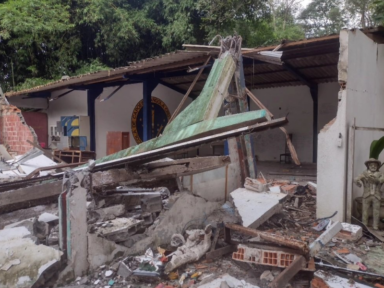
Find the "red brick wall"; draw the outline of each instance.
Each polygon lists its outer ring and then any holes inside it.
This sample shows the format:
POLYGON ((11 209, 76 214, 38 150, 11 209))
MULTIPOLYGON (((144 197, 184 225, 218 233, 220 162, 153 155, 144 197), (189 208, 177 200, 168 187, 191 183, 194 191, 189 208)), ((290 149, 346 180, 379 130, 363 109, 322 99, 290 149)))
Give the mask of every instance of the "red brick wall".
POLYGON ((0 143, 4 144, 8 149, 8 150, 13 152, 17 152, 17 154, 23 154, 27 152, 34 147, 25 141, 28 140, 34 142, 35 135, 36 135, 32 128, 26 125, 24 118, 18 108, 12 105, 1 105, 0 124, 0 143))

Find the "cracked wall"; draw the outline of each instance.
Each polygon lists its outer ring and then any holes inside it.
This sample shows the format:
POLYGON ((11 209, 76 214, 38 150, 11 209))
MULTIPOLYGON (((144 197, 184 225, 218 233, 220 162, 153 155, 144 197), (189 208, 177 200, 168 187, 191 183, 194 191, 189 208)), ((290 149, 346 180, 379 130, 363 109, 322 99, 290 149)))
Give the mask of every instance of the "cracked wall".
MULTIPOLYGON (((365 169, 364 162, 369 158, 369 149, 371 142, 383 136, 384 132, 366 131, 355 131, 355 147, 354 168, 348 180, 347 172, 348 156, 348 130, 356 118, 356 126, 384 128, 384 49, 384 45, 376 43, 359 30, 341 30, 340 35, 340 52, 338 68, 339 72, 339 81, 342 87, 339 93, 339 103, 337 115, 333 122, 326 125, 319 134, 318 143, 318 190, 317 217, 326 217, 338 210, 338 214, 333 218, 344 221, 346 208, 351 203, 346 203, 347 184, 365 169)), ((352 200, 362 195, 362 189, 353 184, 352 200)), ((383 153, 379 159, 384 160, 383 153)))

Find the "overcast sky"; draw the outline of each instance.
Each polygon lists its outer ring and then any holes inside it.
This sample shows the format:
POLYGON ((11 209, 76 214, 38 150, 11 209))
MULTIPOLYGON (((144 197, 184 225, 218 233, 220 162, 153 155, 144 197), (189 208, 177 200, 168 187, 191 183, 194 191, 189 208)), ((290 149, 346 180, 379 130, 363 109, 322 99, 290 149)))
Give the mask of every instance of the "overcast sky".
POLYGON ((310 0, 302 0, 301 4, 303 7, 304 8, 312 1, 310 0))

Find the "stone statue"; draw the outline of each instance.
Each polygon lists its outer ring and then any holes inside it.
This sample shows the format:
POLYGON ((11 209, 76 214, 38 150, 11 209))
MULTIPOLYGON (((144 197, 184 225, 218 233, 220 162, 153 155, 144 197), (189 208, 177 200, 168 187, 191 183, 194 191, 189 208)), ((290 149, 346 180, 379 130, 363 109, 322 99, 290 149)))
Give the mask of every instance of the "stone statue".
POLYGON ((378 230, 379 221, 380 215, 381 191, 381 187, 384 182, 384 176, 379 170, 381 166, 381 162, 372 158, 365 162, 366 168, 368 169, 355 179, 355 184, 359 187, 364 187, 363 197, 362 202, 362 221, 365 226, 368 226, 368 212, 372 203, 373 211, 373 229, 378 230))

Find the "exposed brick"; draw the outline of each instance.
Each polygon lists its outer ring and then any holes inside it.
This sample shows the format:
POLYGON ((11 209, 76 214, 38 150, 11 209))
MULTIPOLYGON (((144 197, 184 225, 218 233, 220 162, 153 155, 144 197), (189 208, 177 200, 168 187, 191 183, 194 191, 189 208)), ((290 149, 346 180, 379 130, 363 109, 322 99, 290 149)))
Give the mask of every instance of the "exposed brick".
POLYGON ((324 282, 325 281, 321 279, 315 276, 311 282, 311 288, 331 288, 324 282))
POLYGON ((36 134, 33 129, 25 124, 25 120, 20 111, 17 107, 10 105, 2 105, 0 108, 0 142, 5 145, 9 147, 9 150, 17 153, 18 154, 24 154, 34 147, 25 141, 28 140, 33 142, 36 134))
POLYGON ((296 191, 296 187, 297 189, 298 185, 283 185, 285 186, 281 186, 282 191, 288 194, 293 195, 296 191))

